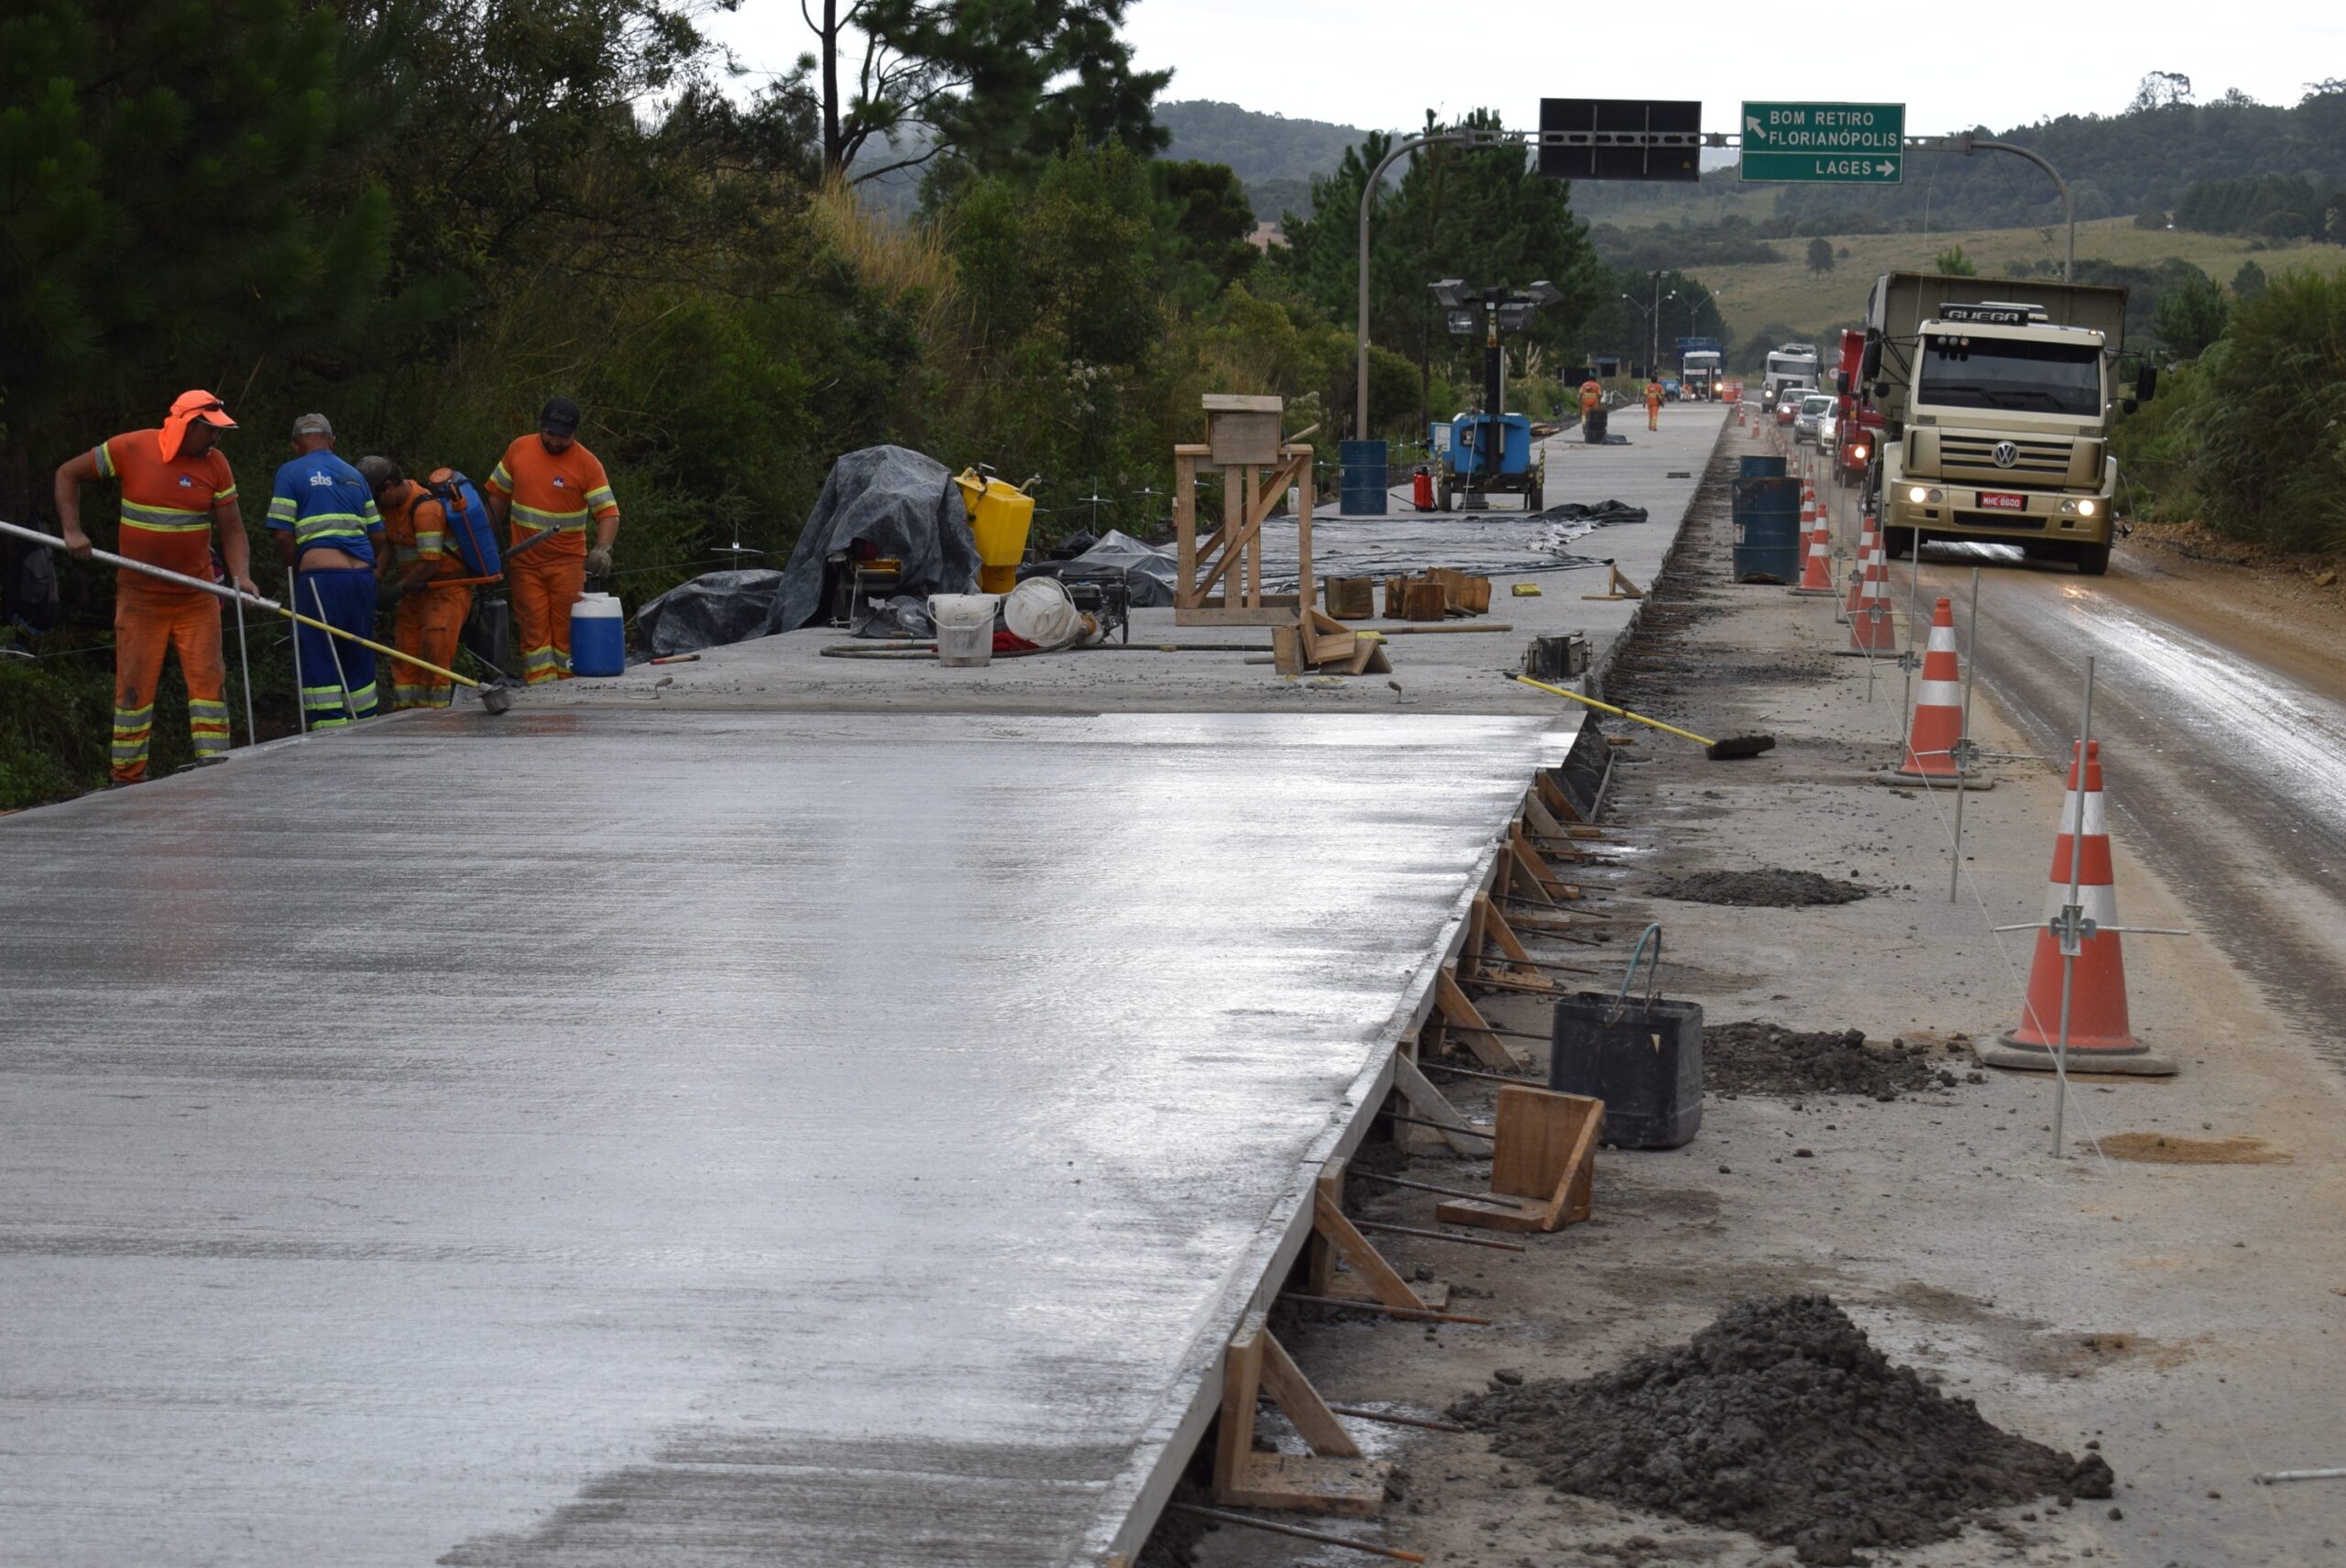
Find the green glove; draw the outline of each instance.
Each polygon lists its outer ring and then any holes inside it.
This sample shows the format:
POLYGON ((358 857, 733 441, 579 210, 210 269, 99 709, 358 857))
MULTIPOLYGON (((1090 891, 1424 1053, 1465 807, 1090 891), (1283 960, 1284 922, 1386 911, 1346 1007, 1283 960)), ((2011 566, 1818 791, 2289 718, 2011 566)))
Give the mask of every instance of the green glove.
POLYGON ((587 576, 600 577, 608 576, 612 568, 612 549, 609 545, 597 544, 588 552, 586 561, 586 572, 587 576))

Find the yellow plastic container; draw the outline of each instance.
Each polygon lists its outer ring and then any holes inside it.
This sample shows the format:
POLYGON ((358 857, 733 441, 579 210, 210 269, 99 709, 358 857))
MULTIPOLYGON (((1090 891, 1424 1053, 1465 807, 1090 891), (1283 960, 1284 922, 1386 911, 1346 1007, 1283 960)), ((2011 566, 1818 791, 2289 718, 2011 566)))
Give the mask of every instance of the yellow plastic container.
POLYGON ((963 494, 981 561, 980 588, 982 593, 1008 593, 1015 585, 1015 572, 1026 551, 1035 509, 1035 499, 1000 477, 981 477, 972 468, 956 477, 963 494))

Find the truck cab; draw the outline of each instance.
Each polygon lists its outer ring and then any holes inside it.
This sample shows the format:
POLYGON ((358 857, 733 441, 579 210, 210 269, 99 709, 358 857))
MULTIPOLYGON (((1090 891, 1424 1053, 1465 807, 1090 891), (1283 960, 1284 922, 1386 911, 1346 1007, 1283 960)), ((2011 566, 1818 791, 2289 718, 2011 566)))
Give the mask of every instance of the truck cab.
POLYGON ((1869 404, 1883 422, 1876 481, 1886 545, 1894 555, 1909 554, 1921 537, 2017 543, 2030 557, 2069 561, 2088 576, 2107 571, 2117 469, 2107 441, 2115 398, 2111 381, 2123 329, 2124 291, 2117 288, 1892 274, 1877 282, 1863 367, 1869 404), (1946 298, 1951 285, 1977 292, 1993 283, 2015 298, 1946 298))

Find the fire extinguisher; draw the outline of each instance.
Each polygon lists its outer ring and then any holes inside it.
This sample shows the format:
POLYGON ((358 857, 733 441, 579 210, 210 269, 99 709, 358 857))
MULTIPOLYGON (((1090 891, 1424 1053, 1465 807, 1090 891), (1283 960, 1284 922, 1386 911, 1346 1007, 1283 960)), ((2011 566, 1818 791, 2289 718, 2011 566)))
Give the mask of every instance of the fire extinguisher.
POLYGON ((1413 504, 1418 511, 1429 512, 1434 510, 1434 489, 1429 468, 1423 465, 1414 470, 1413 488, 1413 504))

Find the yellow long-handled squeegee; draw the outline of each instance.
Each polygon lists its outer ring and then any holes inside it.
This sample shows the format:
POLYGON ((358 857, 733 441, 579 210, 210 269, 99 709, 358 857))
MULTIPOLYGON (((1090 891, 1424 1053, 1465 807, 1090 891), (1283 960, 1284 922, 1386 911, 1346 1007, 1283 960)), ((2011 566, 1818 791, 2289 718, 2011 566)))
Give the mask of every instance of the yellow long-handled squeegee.
MULTIPOLYGON (((478 692, 484 711, 494 715, 506 713, 511 706, 510 691, 502 686, 485 684, 427 663, 390 647, 298 612, 273 600, 242 593, 236 589, 93 548, 90 555, 111 565, 250 605, 355 643, 478 692)), ((62 539, 1 521, 0 532, 62 552, 68 551, 62 539)))
POLYGON ((1772 735, 1749 735, 1710 740, 1694 733, 1574 692, 1512 672, 1501 671, 1502 674, 1518 683, 1673 735, 1702 745, 1709 761, 1724 761, 1752 757, 1771 750, 1777 742, 1772 735))

